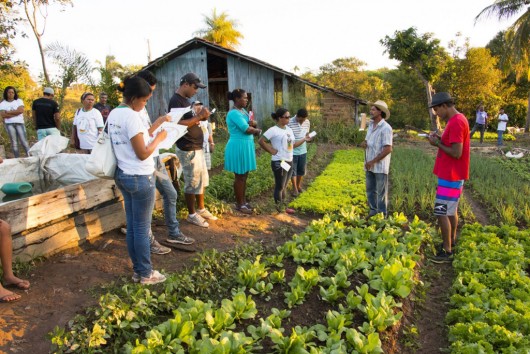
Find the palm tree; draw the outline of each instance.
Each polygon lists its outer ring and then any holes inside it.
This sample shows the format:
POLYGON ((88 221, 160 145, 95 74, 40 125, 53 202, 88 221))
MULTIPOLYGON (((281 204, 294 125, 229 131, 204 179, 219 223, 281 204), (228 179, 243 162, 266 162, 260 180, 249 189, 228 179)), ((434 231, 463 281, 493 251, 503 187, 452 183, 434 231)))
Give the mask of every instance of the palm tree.
POLYGON ((66 89, 75 82, 82 79, 89 82, 92 80, 90 76, 93 70, 89 59, 85 54, 69 47, 58 42, 53 42, 47 46, 45 51, 47 56, 49 56, 56 63, 59 68, 59 75, 60 88, 58 102, 61 108, 66 94, 66 89))
MULTIPOLYGON (((530 0, 496 0, 493 4, 486 7, 475 17, 475 22, 482 18, 496 16, 499 21, 511 18, 519 14, 521 14, 509 28, 505 31, 505 40, 507 44, 505 54, 501 59, 504 67, 508 64, 516 73, 518 77, 525 73, 530 79, 530 6, 530 0)), ((525 127, 525 132, 529 133, 530 125, 530 94, 529 92, 527 116, 525 127)))
POLYGON ((210 16, 203 15, 206 27, 194 33, 204 39, 212 42, 229 49, 234 49, 240 44, 239 40, 244 38, 243 34, 236 29, 238 25, 238 21, 229 19, 227 13, 223 11, 218 15, 215 7, 210 16))

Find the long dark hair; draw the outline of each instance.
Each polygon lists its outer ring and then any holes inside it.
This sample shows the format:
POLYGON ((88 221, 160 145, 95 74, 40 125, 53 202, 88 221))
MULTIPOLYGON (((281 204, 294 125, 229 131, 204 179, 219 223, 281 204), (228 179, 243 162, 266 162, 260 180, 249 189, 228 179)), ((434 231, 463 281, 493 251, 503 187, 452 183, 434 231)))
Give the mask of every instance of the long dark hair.
POLYGON ((136 76, 140 77, 147 81, 150 86, 158 85, 157 84, 158 80, 152 72, 148 70, 143 70, 136 73, 136 76))
POLYGON ((122 92, 124 97, 127 101, 131 101, 134 98, 146 97, 150 95, 152 91, 150 86, 148 82, 144 79, 138 76, 131 76, 126 78, 118 85, 118 91, 122 92))
POLYGON ((18 95, 17 90, 12 86, 8 86, 4 89, 3 96, 4 100, 8 101, 7 100, 7 93, 9 89, 13 89, 14 93, 14 100, 17 100, 19 98, 18 95))
POLYGON ((279 108, 275 111, 277 112, 272 113, 271 116, 274 119, 272 120, 278 121, 280 117, 282 117, 288 110, 284 108, 279 108))

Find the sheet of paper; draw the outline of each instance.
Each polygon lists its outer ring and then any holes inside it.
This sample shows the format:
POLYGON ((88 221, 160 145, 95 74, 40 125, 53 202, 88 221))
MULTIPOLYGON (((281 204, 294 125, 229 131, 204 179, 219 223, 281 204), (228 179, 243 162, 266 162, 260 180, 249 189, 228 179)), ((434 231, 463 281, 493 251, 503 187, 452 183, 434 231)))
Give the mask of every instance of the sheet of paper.
POLYGON ((158 145, 158 149, 168 149, 172 148, 176 141, 186 134, 187 130, 186 126, 171 122, 165 122, 153 133, 153 137, 157 135, 161 129, 166 130, 168 136, 158 145))
POLYGON ((291 165, 290 165, 284 161, 282 161, 280 165, 285 171, 289 171, 291 169, 291 165))
POLYGON ((310 139, 311 138, 312 138, 318 134, 314 131, 313 131, 308 135, 310 139))
POLYGON ((168 114, 169 115, 171 116, 173 124, 174 123, 178 123, 184 114, 185 114, 190 111, 191 111, 191 106, 184 108, 172 108, 168 114))

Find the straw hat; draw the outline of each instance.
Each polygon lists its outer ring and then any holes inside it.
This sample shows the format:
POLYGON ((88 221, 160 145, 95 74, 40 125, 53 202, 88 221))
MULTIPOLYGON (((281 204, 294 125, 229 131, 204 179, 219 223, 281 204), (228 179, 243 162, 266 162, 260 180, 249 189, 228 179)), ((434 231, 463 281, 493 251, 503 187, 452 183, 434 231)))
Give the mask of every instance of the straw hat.
POLYGON ((374 106, 378 108, 380 110, 386 114, 385 119, 388 119, 390 116, 390 112, 387 105, 384 101, 380 100, 375 101, 377 102, 370 103, 370 106, 374 106))

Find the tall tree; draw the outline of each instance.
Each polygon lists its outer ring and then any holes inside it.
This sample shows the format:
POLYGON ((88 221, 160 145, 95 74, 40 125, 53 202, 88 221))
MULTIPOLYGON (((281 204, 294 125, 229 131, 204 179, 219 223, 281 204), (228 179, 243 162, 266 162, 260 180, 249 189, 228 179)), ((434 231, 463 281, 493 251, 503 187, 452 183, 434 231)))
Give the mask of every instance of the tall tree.
POLYGON ((321 85, 335 89, 369 101, 374 101, 379 99, 388 101, 390 97, 388 93, 388 88, 386 83, 379 76, 361 69, 367 64, 354 57, 348 57, 344 58, 339 58, 330 63, 324 65, 319 68, 319 72, 316 75, 316 82, 321 85))
POLYGON ((391 117, 392 127, 402 127, 409 125, 423 129, 429 129, 430 125, 430 121, 426 118, 425 105, 424 103, 426 99, 425 92, 423 84, 416 73, 406 65, 399 65, 397 69, 388 70, 382 71, 383 79, 388 85, 392 103, 391 117))
MULTIPOLYGON (((520 14, 512 25, 505 31, 506 51, 501 60, 505 63, 509 62, 516 72, 518 77, 523 75, 530 79, 530 12, 527 8, 529 4, 529 0, 496 0, 493 4, 486 7, 476 16, 475 21, 492 16, 496 16, 499 21, 512 18, 520 14)), ((528 104, 527 117, 525 127, 525 132, 530 132, 530 91, 528 97, 528 104)))
POLYGON ((448 59, 448 55, 438 39, 433 39, 431 33, 427 33, 419 35, 414 27, 410 28, 402 31, 396 31, 393 37, 387 36, 379 42, 386 47, 386 51, 391 59, 399 60, 402 64, 413 70, 418 76, 423 83, 427 99, 427 107, 429 115, 431 119, 431 128, 436 131, 439 127, 438 117, 428 107, 432 100, 432 84, 442 72, 448 59))
POLYGON ((66 93, 66 89, 75 82, 83 79, 87 81, 91 80, 90 74, 91 74, 93 70, 89 60, 86 55, 60 43, 54 42, 46 47, 46 54, 53 59, 60 69, 59 78, 60 91, 58 100, 59 106, 62 106, 66 93))
MULTIPOLYGON (((44 35, 48 16, 48 7, 50 3, 50 0, 19 0, 21 5, 23 6, 26 17, 37 41, 43 69, 43 76, 46 85, 50 85, 50 80, 46 65, 45 55, 42 40, 42 36, 44 35)), ((51 0, 63 6, 70 5, 72 4, 71 0, 51 0)))
POLYGON ((223 11, 219 15, 214 7, 210 16, 204 15, 203 16, 206 27, 195 32, 195 34, 202 38, 229 49, 235 50, 240 45, 240 39, 244 38, 243 34, 237 30, 238 25, 238 21, 230 19, 227 13, 223 11))
POLYGON ((29 99, 33 98, 32 94, 36 91, 37 87, 36 83, 33 80, 25 64, 15 64, 11 65, 7 65, 3 68, 0 68, 0 93, 8 86, 12 86, 16 87, 19 97, 23 99, 29 99))
POLYGON ((11 41, 17 35, 16 27, 17 23, 21 20, 14 14, 13 2, 9 0, 0 0, 0 68, 4 68, 5 65, 9 65, 10 60, 11 62, 11 57, 14 52, 14 48, 11 41))
POLYGON ((437 89, 442 87, 446 91, 450 91, 458 102, 458 108, 470 118, 474 118, 474 114, 478 105, 483 103, 490 116, 497 112, 502 103, 502 96, 503 92, 506 88, 503 83, 504 76, 497 66, 497 58, 493 57, 488 48, 468 48, 463 58, 455 57, 450 67, 443 74, 439 84, 436 85, 437 89))

